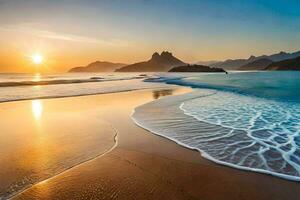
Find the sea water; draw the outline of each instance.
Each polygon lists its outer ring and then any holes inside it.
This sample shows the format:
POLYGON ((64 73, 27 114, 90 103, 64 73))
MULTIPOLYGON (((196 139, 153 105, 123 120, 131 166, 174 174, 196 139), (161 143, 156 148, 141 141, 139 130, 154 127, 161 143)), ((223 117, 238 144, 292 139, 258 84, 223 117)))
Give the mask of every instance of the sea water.
POLYGON ((72 73, 50 74, 27 74, 5 73, 0 74, 0 103, 5 102, 21 100, 63 97, 84 95, 97 94, 116 92, 133 90, 154 87, 150 84, 141 81, 146 77, 137 73, 72 73))
POLYGON ((139 125, 155 133, 173 140, 186 147, 199 150, 204 157, 221 164, 241 169, 265 173, 292 180, 300 181, 300 72, 246 72, 240 73, 236 72, 227 74, 181 74, 176 77, 163 75, 159 78, 148 80, 151 81, 188 86, 195 88, 192 93, 175 97, 168 97, 136 108, 133 118, 139 125))

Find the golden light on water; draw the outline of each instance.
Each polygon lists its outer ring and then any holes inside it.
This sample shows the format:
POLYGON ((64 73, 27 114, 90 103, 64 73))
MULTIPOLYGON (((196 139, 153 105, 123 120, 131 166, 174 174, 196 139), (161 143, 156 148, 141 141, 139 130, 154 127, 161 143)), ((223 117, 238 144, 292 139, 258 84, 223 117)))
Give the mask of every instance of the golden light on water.
POLYGON ((31 58, 33 63, 37 65, 41 64, 43 61, 43 56, 37 53, 37 54, 32 55, 31 58))
POLYGON ((36 73, 35 75, 34 73, 33 81, 40 81, 41 79, 41 74, 40 73, 36 73))
POLYGON ((42 115, 43 110, 43 106, 41 101, 39 100, 33 100, 32 103, 32 112, 35 119, 40 119, 42 115))

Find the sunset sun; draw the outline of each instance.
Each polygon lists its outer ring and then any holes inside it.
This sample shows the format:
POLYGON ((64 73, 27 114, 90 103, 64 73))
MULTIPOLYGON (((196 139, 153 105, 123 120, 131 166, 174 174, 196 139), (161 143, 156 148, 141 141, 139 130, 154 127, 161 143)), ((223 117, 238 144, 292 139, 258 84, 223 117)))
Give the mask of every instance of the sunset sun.
POLYGON ((35 54, 31 56, 32 62, 37 65, 41 64, 43 61, 43 56, 39 54, 35 54))

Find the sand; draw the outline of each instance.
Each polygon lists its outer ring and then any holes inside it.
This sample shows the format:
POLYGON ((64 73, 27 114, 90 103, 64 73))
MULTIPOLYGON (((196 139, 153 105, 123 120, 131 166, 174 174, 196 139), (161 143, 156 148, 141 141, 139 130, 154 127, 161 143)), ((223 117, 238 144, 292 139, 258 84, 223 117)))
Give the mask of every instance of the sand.
MULTIPOLYGON (((153 134, 135 125, 130 116, 134 108, 161 96, 188 92, 189 89, 181 88, 173 89, 163 92, 144 90, 101 95, 42 100, 43 105, 50 104, 52 109, 59 107, 66 107, 71 110, 83 111, 87 121, 91 118, 111 125, 112 129, 107 129, 109 141, 100 156, 76 166, 42 182, 36 184, 14 197, 14 199, 210 199, 214 200, 223 199, 252 199, 287 199, 291 200, 300 198, 300 183, 280 179, 269 175, 239 170, 219 165, 202 158, 199 152, 184 148, 173 142, 153 134), (117 135, 115 144, 111 139, 115 130, 117 135)), ((87 130, 97 130, 91 124, 87 130)), ((16 102, 24 105, 30 101, 16 102)), ((77 123, 76 128, 81 126, 77 123)))

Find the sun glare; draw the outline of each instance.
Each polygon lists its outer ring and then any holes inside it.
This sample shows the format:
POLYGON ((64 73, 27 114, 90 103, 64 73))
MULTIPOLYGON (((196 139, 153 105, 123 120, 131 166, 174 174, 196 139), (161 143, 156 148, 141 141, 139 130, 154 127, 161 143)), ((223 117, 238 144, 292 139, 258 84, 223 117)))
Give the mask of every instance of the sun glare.
POLYGON ((43 106, 40 100, 33 100, 32 103, 32 112, 35 119, 40 119, 43 111, 43 106))
POLYGON ((35 54, 30 58, 32 58, 32 62, 35 64, 37 64, 37 65, 42 63, 43 59, 43 57, 39 54, 35 54))

